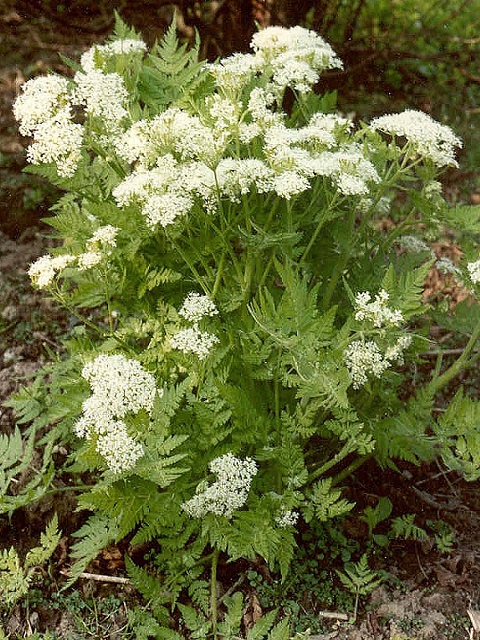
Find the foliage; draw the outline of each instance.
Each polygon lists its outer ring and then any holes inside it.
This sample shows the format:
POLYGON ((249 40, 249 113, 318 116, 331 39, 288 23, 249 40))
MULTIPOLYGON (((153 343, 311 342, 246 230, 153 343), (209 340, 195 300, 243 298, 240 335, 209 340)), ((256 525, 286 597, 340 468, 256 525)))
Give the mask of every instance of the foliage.
MULTIPOLYGON (((199 67, 195 52, 177 43, 173 27, 152 51, 119 20, 115 38, 83 54, 72 80, 51 76, 30 81, 14 105, 23 133, 32 134, 30 170, 64 190, 50 221, 63 245, 29 267, 33 285, 47 291, 79 320, 65 345, 67 356, 49 365, 11 402, 23 422, 31 423, 23 443, 18 432, 0 442, 5 452, 0 507, 5 513, 36 499, 49 488, 56 471, 51 459, 55 443, 69 448, 68 472, 93 478, 94 486, 80 494, 79 507, 92 513, 74 537, 72 581, 105 546, 128 537, 133 545, 156 542, 155 568, 125 563, 133 582, 152 603, 152 617, 143 617, 144 635, 179 636, 163 624, 168 604, 177 603, 190 638, 238 634, 239 595, 224 600, 224 619, 220 619, 215 581, 219 559, 263 559, 286 580, 294 550, 297 520, 327 522, 354 509, 342 493, 341 480, 368 458, 393 467, 398 458, 417 463, 437 457, 472 480, 478 471, 477 402, 460 396, 453 402, 463 419, 454 424, 448 411, 437 420, 435 395, 471 362, 480 330, 479 313, 465 349, 454 364, 444 369, 440 360, 432 378, 405 400, 404 385, 414 386, 414 370, 428 344, 431 309, 422 298, 423 282, 434 260, 423 238, 410 239, 420 229, 431 243, 452 218, 437 178, 444 167, 457 165, 454 154, 461 141, 448 128, 415 111, 357 126, 335 111, 333 95, 316 96, 311 90, 325 69, 341 65, 329 44, 304 28, 264 30, 253 38, 254 53, 199 67), (22 472, 19 457, 37 443, 45 447, 39 477, 14 496, 12 481, 22 472), (404 217, 387 232, 381 226, 394 201, 404 217), (209 584, 203 571, 211 563, 209 584)), ((339 576, 358 598, 378 582, 364 557, 339 576)), ((470 224, 461 225, 466 258, 457 268, 474 289, 478 284, 476 237, 470 224)), ((246 637, 289 638, 288 622, 271 613, 246 637)), ((384 514, 378 511, 364 513, 371 530, 384 514)))
POLYGON ((359 597, 370 593, 382 583, 382 576, 379 576, 376 571, 371 570, 368 565, 368 558, 365 552, 357 563, 347 563, 344 568, 344 572, 337 570, 337 573, 344 586, 355 595, 355 602, 353 614, 353 622, 356 619, 358 607, 359 597))
POLYGON ((51 558, 59 542, 61 534, 58 530, 58 526, 57 517, 55 516, 47 526, 45 532, 41 534, 40 541, 40 545, 28 551, 22 563, 15 548, 5 549, 0 553, 0 594, 5 605, 13 605, 28 592, 30 584, 37 569, 51 558))

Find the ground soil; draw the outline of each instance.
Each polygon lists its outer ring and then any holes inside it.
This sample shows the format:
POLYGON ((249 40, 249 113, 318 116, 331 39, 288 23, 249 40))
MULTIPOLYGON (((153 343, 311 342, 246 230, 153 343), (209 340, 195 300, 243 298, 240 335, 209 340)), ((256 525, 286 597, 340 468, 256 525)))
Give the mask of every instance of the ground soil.
MULTIPOLYGON (((49 358, 49 349, 61 353, 61 338, 70 328, 71 318, 45 297, 31 289, 26 272, 30 263, 46 251, 52 242, 40 220, 56 197, 55 193, 42 182, 20 173, 25 161, 26 141, 19 137, 11 112, 11 106, 21 83, 28 78, 51 69, 65 73, 67 69, 57 53, 74 58, 94 42, 103 39, 112 27, 110 3, 71 3, 68 15, 57 10, 57 3, 4 0, 0 12, 0 256, 0 404, 4 401, 49 358), (91 14, 85 16, 86 5, 91 14)), ((362 600, 358 621, 351 626, 342 621, 341 610, 324 619, 329 631, 312 637, 357 640, 406 640, 411 639, 462 640, 476 635, 477 611, 480 607, 480 498, 478 482, 468 483, 434 465, 420 468, 405 465, 399 473, 379 470, 372 465, 361 470, 349 487, 350 497, 358 503, 359 511, 368 505, 374 506, 382 496, 389 496, 394 506, 394 515, 416 512, 418 524, 424 526, 430 521, 443 521, 452 527, 455 535, 451 551, 442 553, 435 548, 433 536, 423 542, 393 542, 385 553, 379 548, 374 555, 375 568, 388 570, 396 579, 396 586, 381 586, 370 596, 362 600)), ((62 580, 60 572, 68 565, 68 536, 75 528, 74 505, 66 498, 21 512, 10 521, 0 517, 0 550, 14 544, 19 549, 27 549, 36 543, 53 510, 63 513, 62 526, 65 532, 57 559, 56 580, 62 580)), ((72 620, 50 602, 42 602, 33 611, 17 606, 3 624, 12 637, 26 637, 36 628, 55 632, 59 638, 73 638, 72 620)), ((158 13, 156 22, 148 18, 148 2, 143 2, 143 12, 137 11, 139 3, 124 3, 124 17, 138 26, 151 42, 163 29, 170 16, 158 13)), ((94 573, 121 573, 122 563, 119 549, 111 548, 91 568, 94 573)), ((365 541, 367 534, 365 522, 353 516, 344 524, 344 533, 354 540, 365 541)), ((0 406, 0 433, 10 433, 14 427, 14 416, 8 407, 0 406)), ((78 588, 84 595, 89 589, 99 598, 112 592, 112 586, 83 583, 78 588)), ((126 615, 119 611, 113 625, 104 637, 117 638, 126 615)), ((115 585, 117 598, 133 598, 127 587, 115 585)), ((257 602, 253 616, 263 613, 253 590, 248 593, 251 602, 257 602)))

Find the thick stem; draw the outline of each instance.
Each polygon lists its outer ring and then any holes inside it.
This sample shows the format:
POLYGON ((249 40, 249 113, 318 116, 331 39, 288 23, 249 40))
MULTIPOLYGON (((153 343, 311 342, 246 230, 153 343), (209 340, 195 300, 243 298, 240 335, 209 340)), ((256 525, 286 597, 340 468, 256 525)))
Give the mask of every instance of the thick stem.
POLYGON ((329 282, 327 289, 323 298, 323 310, 329 310, 330 302, 335 291, 337 285, 347 265, 352 253, 355 242, 354 238, 355 236, 354 232, 355 222, 355 211, 352 211, 350 215, 350 236, 352 239, 347 249, 343 253, 343 254, 339 260, 329 282))
MULTIPOLYGON (((480 321, 476 327, 463 351, 457 360, 442 374, 434 377, 429 384, 429 388, 433 394, 437 392, 454 378, 461 373, 461 371, 469 365, 469 358, 476 344, 480 337, 480 321)), ((476 353, 472 359, 472 363, 478 356, 476 353)))
POLYGON ((218 617, 217 604, 217 571, 219 555, 219 550, 215 549, 213 553, 212 559, 211 572, 211 585, 210 608, 212 625, 213 639, 217 640, 217 621, 218 617))
POLYGON ((321 476, 327 471, 337 464, 351 453, 352 453, 352 443, 348 440, 339 451, 331 458, 320 467, 314 471, 310 473, 307 480, 307 484, 311 484, 315 480, 321 476))
POLYGON ((335 476, 333 477, 332 486, 335 486, 342 482, 343 480, 351 475, 359 468, 365 463, 372 458, 372 453, 364 456, 359 457, 354 460, 346 467, 335 476))

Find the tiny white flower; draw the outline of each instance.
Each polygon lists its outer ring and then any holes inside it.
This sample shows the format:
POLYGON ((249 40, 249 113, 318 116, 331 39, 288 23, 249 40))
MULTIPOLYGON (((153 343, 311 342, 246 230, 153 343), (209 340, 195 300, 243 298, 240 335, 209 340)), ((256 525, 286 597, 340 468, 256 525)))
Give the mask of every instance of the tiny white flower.
POLYGON ((102 253, 98 251, 88 251, 83 253, 78 256, 78 267, 79 271, 83 271, 88 270, 96 266, 102 261, 103 257, 102 253))
POLYGON ((282 509, 279 515, 274 519, 279 527, 284 529, 288 527, 294 527, 298 520, 299 515, 297 511, 287 510, 282 509))
POLYGON ((84 133, 82 125, 73 123, 70 118, 70 113, 67 109, 59 112, 49 120, 39 123, 34 131, 34 140, 27 150, 27 160, 33 164, 55 163, 58 174, 62 177, 73 177, 80 160, 84 133))
POLYGON ((462 142, 449 127, 439 123, 423 112, 414 110, 407 110, 402 113, 387 115, 372 120, 370 127, 375 130, 380 130, 395 136, 405 137, 419 156, 430 159, 437 167, 452 166, 458 166, 455 156, 455 150, 462 146, 462 142))
POLYGON ((99 70, 93 69, 86 73, 76 72, 74 79, 76 86, 74 93, 74 103, 84 106, 87 114, 95 116, 104 123, 107 128, 118 124, 127 117, 128 113, 126 108, 128 99, 128 93, 122 77, 116 73, 104 73, 99 70))
POLYGON ((444 256, 440 258, 435 262, 435 268, 442 273, 446 275, 453 275, 455 278, 461 275, 460 269, 454 264, 450 258, 444 256))
POLYGON ((88 72, 99 69, 103 70, 108 60, 114 56, 136 54, 143 54, 147 49, 146 43, 139 39, 120 39, 111 43, 103 45, 95 45, 83 53, 80 59, 80 64, 84 71, 88 72))
POLYGON ((146 372, 138 361, 127 358, 120 354, 111 355, 101 354, 84 366, 81 374, 89 383, 94 395, 102 397, 110 408, 111 414, 118 418, 124 417, 127 412, 138 413, 142 408, 151 411, 157 391, 154 378, 150 373, 146 372))
POLYGON ((96 450, 103 456, 108 467, 114 473, 131 470, 138 460, 144 453, 143 446, 128 434, 126 424, 122 419, 130 413, 136 414, 142 409, 151 414, 155 396, 164 392, 157 389, 152 375, 144 370, 138 361, 127 358, 120 354, 101 354, 82 368, 82 377, 89 383, 92 394, 82 403, 82 415, 73 426, 76 435, 90 440, 96 436, 96 450))
POLYGON ((416 253, 424 252, 428 252, 434 257, 434 253, 430 247, 421 239, 416 236, 410 235, 405 235, 397 238, 396 242, 403 248, 408 251, 416 253))
POLYGON ((33 285, 41 289, 49 287, 53 282, 57 274, 76 260, 75 256, 68 254, 53 257, 49 255, 42 256, 30 265, 28 272, 33 285))
POLYGON ((130 471, 144 454, 144 449, 141 443, 135 441, 132 437, 128 435, 126 424, 122 421, 112 421, 109 425, 108 431, 98 436, 96 447, 97 452, 104 458, 110 471, 115 474, 130 471))
POLYGON ((279 196, 289 200, 293 197, 296 196, 310 188, 310 184, 307 178, 296 171, 284 171, 274 177, 272 181, 273 189, 279 196))
POLYGON ((187 215, 192 209, 194 202, 192 197, 187 193, 178 193, 175 189, 171 189, 163 193, 152 193, 146 200, 141 211, 145 217, 148 225, 152 230, 158 224, 163 227, 173 224, 178 218, 187 215))
POLYGON ((350 374, 354 389, 358 389, 367 382, 369 374, 379 378, 386 369, 390 367, 390 362, 384 358, 377 344, 373 341, 368 341, 356 340, 351 343, 344 352, 344 360, 350 374))
POLYGON ((232 517, 235 511, 241 508, 246 503, 252 480, 257 472, 257 465, 251 458, 240 459, 235 456, 231 452, 212 460, 209 466, 211 472, 217 474, 217 481, 204 489, 204 482, 197 487, 197 493, 189 500, 182 504, 182 508, 192 517, 201 518, 210 513, 228 518, 232 517))
POLYGON ((116 246, 116 239, 119 229, 111 225, 104 225, 106 226, 99 227, 93 234, 91 238, 87 241, 86 245, 88 250, 93 250, 99 247, 106 248, 112 248, 116 246))
POLYGON ((32 134, 38 126, 55 117, 59 111, 69 110, 69 84, 67 79, 52 75, 42 77, 34 78, 22 85, 22 93, 18 96, 13 105, 14 116, 20 123, 19 129, 21 134, 27 136, 32 134))
POLYGON ((218 343, 219 339, 214 335, 204 331, 201 331, 197 325, 179 331, 171 337, 170 344, 173 349, 177 349, 186 354, 191 353, 197 355, 200 360, 204 360, 210 353, 214 345, 218 343))
POLYGON ((356 308, 355 319, 359 321, 371 321, 376 328, 381 328, 387 325, 399 327, 404 321, 403 315, 400 310, 395 310, 388 307, 387 303, 389 298, 389 294, 385 290, 381 290, 378 294, 375 295, 375 299, 371 302, 371 294, 368 292, 358 292, 355 298, 355 306, 356 308))
POLYGON ((476 260, 478 261, 472 262, 467 264, 467 268, 469 273, 470 278, 473 284, 479 284, 480 282, 480 260, 476 260))
POLYGON ((410 345, 412 341, 412 337, 410 335, 406 335, 398 338, 397 342, 392 346, 386 349, 385 354, 385 359, 391 362, 395 362, 398 364, 403 364, 403 353, 410 345))
POLYGON ((194 323, 198 323, 203 317, 212 316, 218 314, 218 310, 212 300, 206 295, 202 295, 196 292, 190 292, 184 301, 182 306, 179 311, 179 314, 187 320, 194 323))

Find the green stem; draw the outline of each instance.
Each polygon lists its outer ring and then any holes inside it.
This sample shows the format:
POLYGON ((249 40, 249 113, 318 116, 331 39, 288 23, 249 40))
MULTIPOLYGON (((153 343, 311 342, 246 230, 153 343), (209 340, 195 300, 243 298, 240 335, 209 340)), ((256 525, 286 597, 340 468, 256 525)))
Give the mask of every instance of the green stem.
POLYGON ((220 260, 217 271, 216 277, 213 288, 211 296, 212 300, 215 300, 216 295, 217 295, 220 284, 223 274, 224 267, 226 255, 226 251, 223 251, 220 260))
POLYGON ((210 291, 204 281, 202 277, 195 266, 188 257, 178 244, 171 238, 169 238, 173 246, 178 253, 187 265, 194 276, 197 282, 203 290, 206 295, 210 296, 210 291))
POLYGON ((89 489, 93 489, 96 485, 70 485, 72 486, 58 487, 50 489, 43 494, 43 497, 54 494, 59 493, 70 491, 80 491, 89 489))
POLYGON ((368 454, 361 457, 359 457, 354 460, 346 467, 334 477, 332 482, 332 486, 335 486, 341 483, 344 479, 348 477, 352 474, 365 463, 372 458, 372 454, 368 454))
POLYGON ((327 471, 336 465, 342 460, 348 456, 352 451, 352 445, 350 441, 347 441, 340 450, 340 451, 331 458, 320 467, 314 471, 309 474, 306 484, 311 484, 315 480, 321 476, 327 471))
POLYGON ((346 267, 352 253, 355 242, 354 237, 358 234, 354 234, 355 220, 355 211, 352 211, 350 215, 350 228, 349 232, 352 239, 349 243, 347 248, 343 253, 338 262, 333 272, 323 299, 323 310, 328 310, 329 306, 337 285, 346 267))
MULTIPOLYGON (((308 254, 309 254, 317 239, 319 234, 325 223, 329 218, 327 215, 323 215, 320 220, 314 232, 311 237, 309 242, 300 260, 300 264, 304 263, 308 254)), ((331 202, 328 205, 327 212, 331 211, 336 203, 338 192, 335 192, 331 202)))
POLYGON ((217 640, 217 621, 218 617, 217 604, 217 571, 219 555, 219 550, 215 548, 212 559, 211 572, 211 589, 210 604, 212 627, 213 636, 214 640, 217 640))
MULTIPOLYGON (((473 332, 464 350, 457 360, 441 375, 435 376, 429 384, 429 389, 433 395, 434 394, 447 384, 469 365, 469 358, 480 336, 480 322, 479 322, 473 332)), ((478 357, 478 354, 475 354, 471 361, 472 364, 478 357)))

